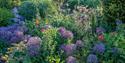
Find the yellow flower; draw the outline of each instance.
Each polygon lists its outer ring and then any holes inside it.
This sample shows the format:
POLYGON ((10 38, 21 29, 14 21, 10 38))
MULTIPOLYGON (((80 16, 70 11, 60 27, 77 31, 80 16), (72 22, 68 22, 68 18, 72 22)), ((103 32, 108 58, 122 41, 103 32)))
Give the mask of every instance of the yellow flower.
POLYGON ((7 55, 0 57, 4 60, 7 60, 8 59, 8 55, 7 55))
POLYGON ((37 19, 36 18, 35 24, 38 25, 40 24, 40 21, 37 19))
POLYGON ((4 56, 8 58, 8 55, 6 55, 4 56))
POLYGON ((11 48, 8 48, 8 52, 12 52, 13 50, 12 46, 11 48))

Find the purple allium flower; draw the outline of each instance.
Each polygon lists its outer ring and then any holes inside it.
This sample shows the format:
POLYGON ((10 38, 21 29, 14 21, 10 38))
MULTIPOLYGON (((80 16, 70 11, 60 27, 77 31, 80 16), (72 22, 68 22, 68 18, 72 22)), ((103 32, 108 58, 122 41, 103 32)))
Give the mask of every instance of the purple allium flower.
POLYGON ((64 38, 73 38, 73 33, 71 31, 67 31, 64 27, 60 27, 58 31, 59 31, 61 36, 64 38))
POLYGON ((98 43, 94 45, 96 46, 93 47, 93 52, 97 53, 102 54, 105 52, 105 45, 102 43, 98 43))
POLYGON ((90 55, 87 57, 87 63, 98 63, 98 59, 96 55, 92 54, 88 54, 90 55))
POLYGON ((66 63, 77 63, 76 58, 72 56, 70 56, 66 59, 66 63))
POLYGON ((63 27, 60 27, 58 31, 62 34, 67 30, 63 27))
POLYGON ((29 38, 29 39, 27 43, 27 50, 29 55, 31 56, 35 56, 39 54, 40 49, 40 45, 41 39, 38 37, 33 37, 29 38))
POLYGON ((76 45, 74 44, 70 44, 66 45, 62 45, 61 47, 63 51, 64 51, 66 55, 72 55, 76 49, 76 45))
POLYGON ((73 33, 70 31, 65 31, 64 35, 62 36, 65 38, 72 38, 73 37, 73 33))
POLYGON ((77 40, 76 42, 76 46, 79 48, 83 47, 83 42, 81 40, 77 40))
POLYGON ((72 38, 73 37, 73 33, 69 31, 66 31, 62 33, 61 32, 61 36, 64 38, 72 38))
POLYGON ((99 35, 103 33, 104 31, 105 33, 105 29, 101 27, 97 27, 96 29, 96 33, 99 35))

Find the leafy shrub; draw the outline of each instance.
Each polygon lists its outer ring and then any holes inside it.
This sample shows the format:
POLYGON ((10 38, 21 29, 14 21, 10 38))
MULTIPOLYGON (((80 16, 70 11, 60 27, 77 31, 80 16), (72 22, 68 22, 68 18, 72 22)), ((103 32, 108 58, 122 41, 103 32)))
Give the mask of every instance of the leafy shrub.
POLYGON ((118 19, 123 20, 121 21, 125 22, 124 20, 125 20, 124 14, 125 15, 124 9, 125 11, 125 6, 124 8, 125 4, 124 5, 125 1, 119 0, 121 1, 117 0, 104 0, 104 14, 105 18, 104 18, 107 24, 108 24, 108 28, 107 26, 108 30, 110 28, 114 29, 115 27, 115 20, 118 19))
POLYGON ((81 5, 88 6, 90 8, 97 8, 99 6, 100 2, 100 0, 66 0, 68 1, 64 2, 68 4, 68 8, 72 9, 71 10, 71 11, 77 7, 75 6, 81 5))
POLYGON ((51 0, 42 0, 38 3, 38 7, 39 11, 41 17, 44 18, 50 14, 52 15, 55 14, 55 11, 56 13, 58 9, 56 5, 53 3, 56 3, 51 0))
POLYGON ((5 53, 7 51, 5 49, 10 46, 8 45, 7 44, 7 43, 0 39, 0 46, 1 44, 0 49, 0 53, 5 53))
POLYGON ((38 5, 40 16, 43 18, 45 18, 47 11, 47 7, 49 6, 45 3, 41 3, 38 5))
POLYGON ((12 16, 14 15, 10 12, 11 11, 4 8, 0 8, 0 24, 1 22, 0 26, 5 26, 11 23, 10 18, 14 17, 12 16))
POLYGON ((4 8, 11 9, 13 7, 12 4, 12 0, 0 0, 0 8, 4 8))
POLYGON ((25 17, 25 19, 29 20, 33 20, 31 19, 35 18, 37 11, 36 7, 34 3, 30 1, 24 1, 21 5, 19 9, 19 14, 25 17))

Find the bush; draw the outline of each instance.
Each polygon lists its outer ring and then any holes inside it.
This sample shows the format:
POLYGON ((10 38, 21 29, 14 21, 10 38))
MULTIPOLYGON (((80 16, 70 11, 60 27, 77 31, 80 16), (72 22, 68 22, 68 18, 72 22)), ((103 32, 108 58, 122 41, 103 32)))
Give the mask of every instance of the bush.
POLYGON ((11 9, 13 7, 12 4, 12 0, 0 0, 0 8, 4 8, 11 9))
POLYGON ((4 8, 0 8, 0 24, 1 22, 0 26, 5 26, 12 23, 10 20, 10 18, 14 17, 12 16, 14 15, 10 12, 11 11, 4 8))
POLYGON ((36 5, 32 2, 28 1, 24 1, 21 5, 19 9, 19 14, 25 17, 25 19, 29 20, 33 20, 31 19, 35 18, 37 12, 36 5))
POLYGON ((104 0, 104 9, 105 21, 107 22, 108 26, 107 28, 111 28, 114 29, 115 27, 115 20, 118 19, 119 19, 125 22, 124 19, 125 21, 125 15, 124 17, 125 13, 124 11, 125 9, 124 5, 125 6, 124 2, 125 4, 125 1, 119 0, 104 0))
POLYGON ((42 18, 45 18, 47 11, 47 9, 48 5, 44 3, 40 3, 38 6, 40 15, 42 18))
POLYGON ((99 6, 100 2, 100 0, 68 0, 64 3, 68 3, 68 8, 72 9, 71 10, 75 9, 76 6, 81 5, 88 6, 90 8, 97 8, 99 6))
POLYGON ((41 17, 44 18, 49 15, 52 14, 52 15, 56 13, 54 12, 58 12, 56 11, 58 10, 56 5, 53 3, 56 3, 51 0, 43 0, 39 2, 38 6, 39 12, 41 17))

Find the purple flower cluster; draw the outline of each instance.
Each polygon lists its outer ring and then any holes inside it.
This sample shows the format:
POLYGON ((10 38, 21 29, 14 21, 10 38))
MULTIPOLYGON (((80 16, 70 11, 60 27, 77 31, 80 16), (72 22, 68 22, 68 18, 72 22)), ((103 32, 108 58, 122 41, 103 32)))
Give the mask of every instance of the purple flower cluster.
POLYGON ((96 53, 103 54, 105 51, 105 45, 102 43, 98 43, 94 45, 96 46, 93 47, 93 52, 96 53))
POLYGON ((60 35, 64 38, 73 38, 73 33, 72 32, 67 30, 63 27, 60 27, 58 31, 59 31, 60 35))
POLYGON ((66 54, 68 56, 73 54, 76 49, 76 45, 74 44, 69 44, 67 45, 62 45, 61 48, 66 54))
POLYGON ((98 59, 96 55, 92 54, 89 54, 87 58, 87 63, 98 63, 98 59))
POLYGON ((30 37, 27 43, 27 51, 30 56, 35 56, 39 54, 40 49, 40 45, 41 39, 38 37, 30 37))
POLYGON ((0 39, 4 40, 10 43, 13 43, 22 41, 24 38, 24 34, 26 31, 26 27, 18 25, 19 24, 15 24, 10 26, 4 27, 0 27, 0 39))
POLYGON ((66 59, 66 63, 77 63, 76 60, 76 58, 72 56, 70 56, 66 59))
POLYGON ((76 45, 78 49, 82 47, 83 47, 84 44, 83 43, 81 40, 77 40, 76 43, 76 45))

